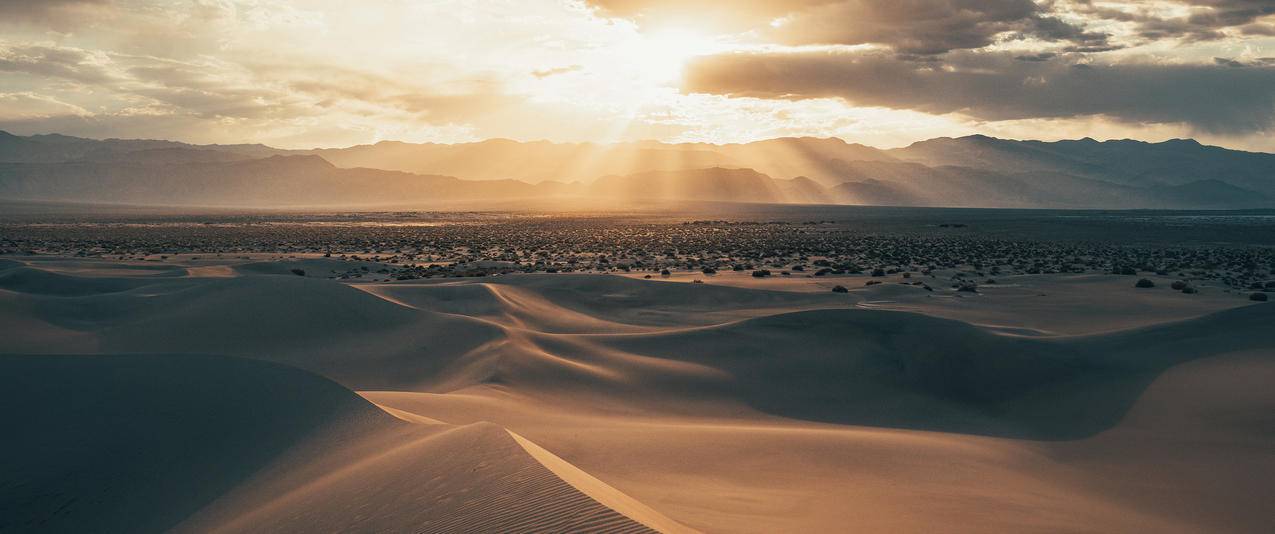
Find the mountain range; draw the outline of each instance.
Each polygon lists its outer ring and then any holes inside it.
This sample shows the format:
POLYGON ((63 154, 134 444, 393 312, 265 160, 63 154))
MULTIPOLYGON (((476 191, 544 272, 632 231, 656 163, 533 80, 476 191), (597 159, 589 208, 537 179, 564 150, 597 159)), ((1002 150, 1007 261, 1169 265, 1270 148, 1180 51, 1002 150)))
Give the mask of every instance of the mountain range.
POLYGON ((423 206, 454 201, 490 201, 534 198, 743 202, 1021 208, 1186 208, 1231 209, 1275 206, 1275 154, 1237 151, 1180 139, 1156 143, 1128 140, 1099 141, 1087 139, 1051 142, 1005 140, 980 135, 922 141, 903 148, 884 150, 834 139, 784 138, 737 144, 633 142, 615 144, 524 142, 499 139, 463 144, 415 144, 391 141, 338 149, 284 150, 258 144, 196 145, 160 140, 96 140, 54 134, 19 136, 0 131, 0 197, 9 200, 41 200, 181 206, 423 206))

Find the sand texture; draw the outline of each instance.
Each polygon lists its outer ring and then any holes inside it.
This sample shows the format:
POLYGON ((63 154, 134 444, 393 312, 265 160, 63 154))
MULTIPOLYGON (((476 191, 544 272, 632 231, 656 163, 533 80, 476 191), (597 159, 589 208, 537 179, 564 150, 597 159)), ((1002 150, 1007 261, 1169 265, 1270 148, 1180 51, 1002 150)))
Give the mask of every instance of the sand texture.
POLYGON ((295 275, 349 269, 349 262, 315 257, 294 260, 134 261, 14 256, 0 260, 0 407, 8 430, 0 446, 0 532, 836 532, 1275 532, 1275 336, 1275 306, 1216 291, 1187 295, 1164 288, 1133 289, 1128 277, 1094 274, 1014 275, 969 294, 942 286, 928 291, 892 276, 866 287, 862 276, 757 279, 742 273, 647 278, 596 274, 535 274, 370 282, 295 275))

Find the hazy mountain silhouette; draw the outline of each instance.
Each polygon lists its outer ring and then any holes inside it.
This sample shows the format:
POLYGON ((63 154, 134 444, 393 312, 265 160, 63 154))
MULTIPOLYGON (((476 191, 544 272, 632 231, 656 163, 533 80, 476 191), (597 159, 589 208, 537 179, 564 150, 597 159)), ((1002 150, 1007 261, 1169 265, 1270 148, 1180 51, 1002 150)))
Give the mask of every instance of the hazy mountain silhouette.
POLYGON ((294 152, 256 144, 222 145, 196 145, 164 140, 131 140, 116 139, 96 140, 55 134, 37 135, 21 137, 0 130, 0 162, 15 163, 48 163, 69 161, 78 159, 101 160, 116 158, 146 150, 161 149, 195 149, 233 154, 243 158, 257 158, 294 152))
POLYGON ((715 145, 699 143, 669 144, 650 141, 614 144, 529 142, 523 143, 502 139, 449 145, 445 144, 388 142, 337 149, 321 149, 312 152, 341 167, 371 167, 420 173, 451 175, 475 180, 511 178, 535 183, 544 180, 571 181, 591 181, 602 176, 646 172, 697 169, 716 167, 751 168, 768 175, 783 177, 807 176, 828 185, 841 183, 831 163, 838 160, 890 160, 894 158, 875 148, 846 143, 840 139, 780 138, 744 144, 715 145))
POLYGON ((1181 139, 1153 144, 1137 141, 1010 141, 981 136, 931 139, 899 149, 881 150, 835 139, 785 138, 726 145, 639 142, 610 145, 495 140, 452 145, 385 142, 342 149, 281 150, 262 145, 197 145, 155 140, 93 140, 59 135, 15 136, 0 131, 0 196, 11 199, 178 205, 233 205, 256 206, 431 204, 436 202, 585 197, 613 199, 1034 208, 1246 208, 1275 206, 1275 155, 1228 150, 1181 139))
POLYGON ((1192 139, 1178 139, 1157 143, 1129 140, 1097 141, 1089 138, 1054 142, 1004 140, 977 135, 959 138, 939 138, 915 143, 905 148, 888 151, 894 157, 931 166, 952 165, 1014 173, 1051 172, 1095 179, 1118 184, 1138 186, 1179 186, 1199 181, 1214 180, 1275 197, 1275 154, 1247 152, 1203 145, 1192 139))
POLYGON ((387 205, 462 200, 489 200, 539 197, 563 194, 564 184, 549 182, 534 185, 512 180, 484 181, 466 181, 447 176, 423 175, 367 168, 347 169, 337 168, 318 156, 302 155, 231 161, 170 163, 77 161, 62 163, 0 163, 0 195, 12 199, 123 203, 133 204, 234 206, 387 205))

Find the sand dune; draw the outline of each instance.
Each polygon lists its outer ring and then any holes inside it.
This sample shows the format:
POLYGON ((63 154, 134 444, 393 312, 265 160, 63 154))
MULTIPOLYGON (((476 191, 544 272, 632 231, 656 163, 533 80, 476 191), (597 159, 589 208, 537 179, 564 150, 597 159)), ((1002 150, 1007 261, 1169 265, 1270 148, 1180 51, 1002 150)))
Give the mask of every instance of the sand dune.
POLYGON ((280 531, 349 530, 444 532, 499 532, 568 531, 631 532, 688 530, 527 441, 491 424, 412 424, 393 417, 335 383, 293 368, 232 358, 165 355, 131 356, 39 356, 0 357, 4 407, 14 432, 1 447, 5 457, 3 530, 80 531, 87 525, 100 532, 177 531, 280 531), (602 504, 590 494, 617 506, 621 512, 602 504))
POLYGON ((165 529, 237 485, 282 452, 318 435, 338 440, 395 420, 335 383, 289 367, 220 357, 179 356, 43 356, 0 357, 2 408, 12 431, 1 445, 4 458, 3 514, 7 527, 19 531, 82 531, 91 524, 96 531, 153 531, 165 529))
POLYGON ((319 278, 343 270, 336 260, 219 260, 196 265, 224 269, 220 277, 199 276, 180 261, 176 270, 100 266, 93 260, 45 260, 0 263, 0 353, 44 353, 1 358, 4 408, 23 430, 5 449, 7 472, 4 502, 25 503, 7 524, 67 531, 98 517, 103 530, 267 531, 346 530, 492 531, 660 531, 787 532, 843 530, 1260 532, 1274 527, 1263 505, 1275 496, 1266 480, 1275 474, 1269 416, 1275 400, 1263 385, 1275 367, 1275 349, 1263 329, 1275 319, 1275 307, 1220 294, 1190 299, 1133 290, 1122 277, 1012 276, 974 296, 889 283, 865 288, 859 277, 754 282, 723 276, 701 285, 600 275, 529 275, 358 284, 319 278), (841 295, 811 284, 852 283, 856 289, 841 295), (1134 320, 1120 320, 1137 304, 1158 308, 1134 320), (61 352, 88 354, 146 353, 132 356, 56 356, 61 352), (1105 304, 1083 314, 1082 299, 1105 304))
MULTIPOLYGON (((461 426, 435 425, 387 436, 363 437, 333 453, 284 458, 280 464, 232 492, 176 529, 194 532, 216 531, 305 532, 316 529, 344 531, 486 532, 562 532, 566 531, 651 532, 652 528, 598 502, 555 474, 504 429, 485 422, 461 426)), ((645 519, 677 529, 677 524, 652 511, 645 519)))

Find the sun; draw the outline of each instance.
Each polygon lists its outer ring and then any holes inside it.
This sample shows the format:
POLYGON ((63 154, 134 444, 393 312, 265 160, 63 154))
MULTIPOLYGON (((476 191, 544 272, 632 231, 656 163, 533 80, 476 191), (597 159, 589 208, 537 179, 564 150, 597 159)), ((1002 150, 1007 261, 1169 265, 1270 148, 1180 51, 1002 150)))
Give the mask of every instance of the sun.
POLYGON ((679 29, 659 31, 641 35, 629 44, 624 51, 624 60, 628 61, 638 74, 650 82, 662 85, 669 85, 680 81, 686 64, 696 56, 710 54, 716 50, 717 44, 710 38, 692 31, 679 29))

